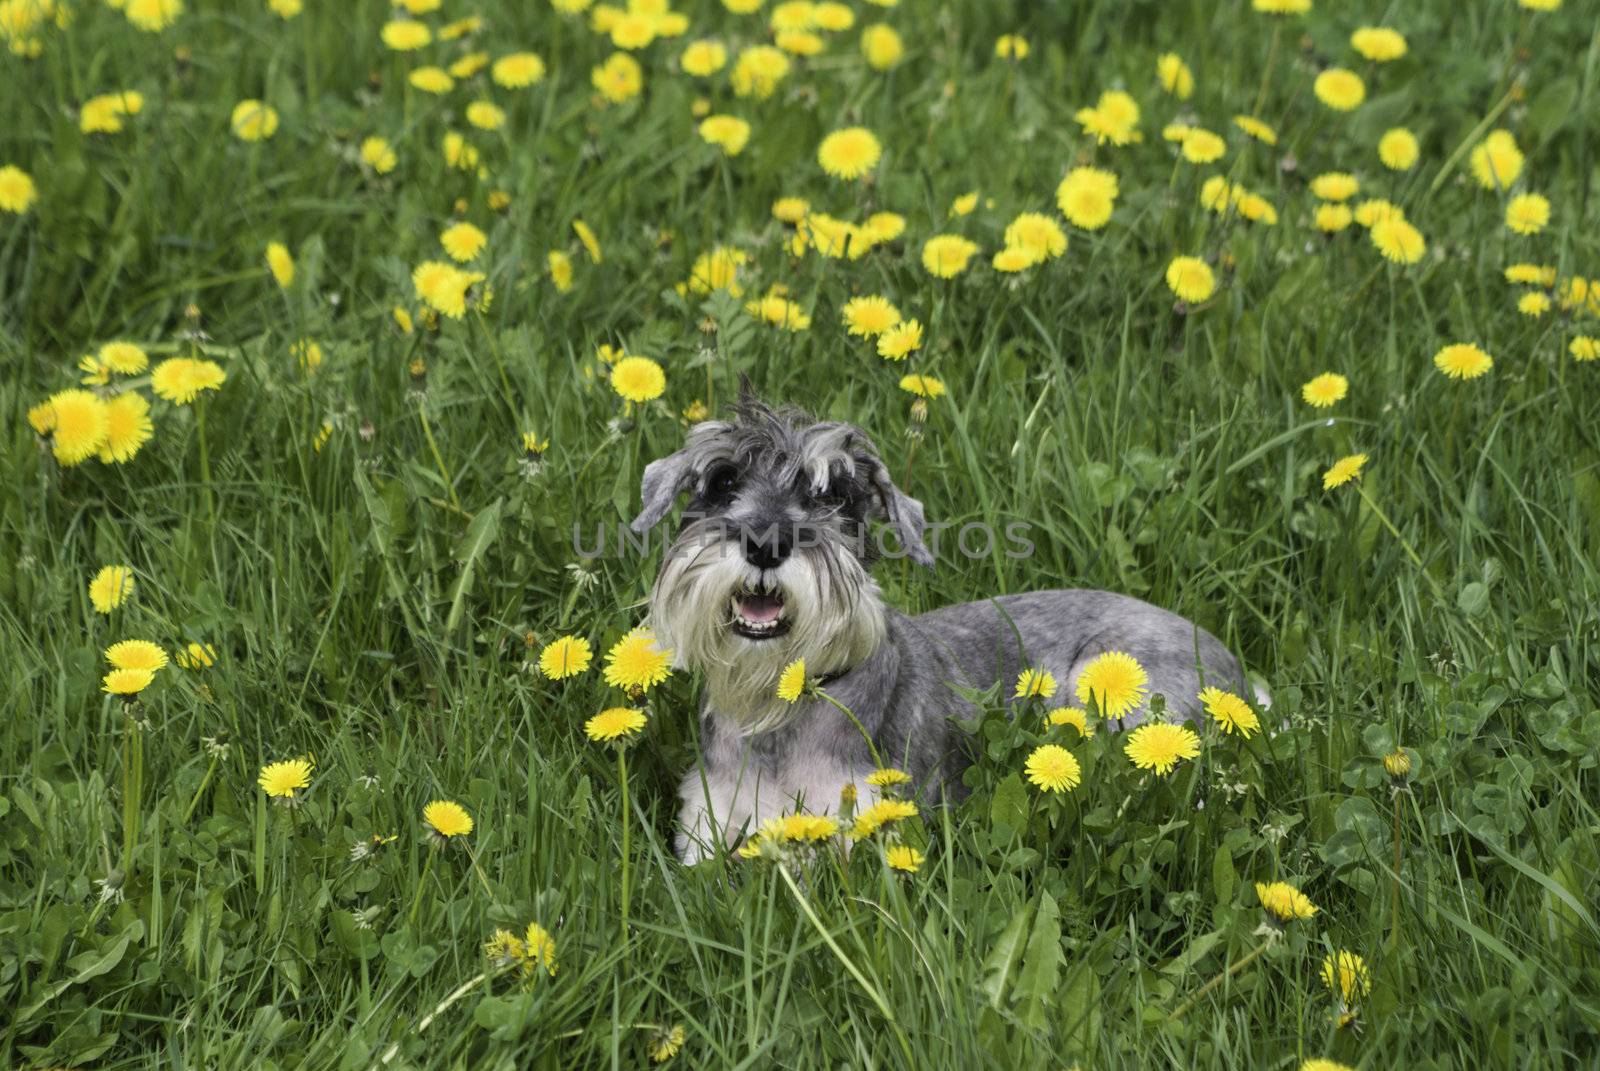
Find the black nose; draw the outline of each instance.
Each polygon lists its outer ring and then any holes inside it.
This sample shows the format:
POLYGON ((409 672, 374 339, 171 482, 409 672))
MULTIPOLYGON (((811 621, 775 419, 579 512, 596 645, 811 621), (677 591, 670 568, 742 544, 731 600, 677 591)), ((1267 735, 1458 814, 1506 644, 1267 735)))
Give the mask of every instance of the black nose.
POLYGON ((742 545, 746 561, 757 568, 766 569, 775 568, 788 558, 792 549, 791 533, 782 525, 774 524, 762 529, 745 529, 742 533, 742 545))

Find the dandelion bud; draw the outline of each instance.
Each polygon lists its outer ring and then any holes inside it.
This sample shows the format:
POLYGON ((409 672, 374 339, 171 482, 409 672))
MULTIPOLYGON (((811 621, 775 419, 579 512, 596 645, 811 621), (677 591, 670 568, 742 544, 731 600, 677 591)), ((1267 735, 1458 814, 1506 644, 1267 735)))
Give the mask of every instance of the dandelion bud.
POLYGON ((1394 788, 1401 789, 1405 787, 1412 770, 1412 761, 1408 753, 1402 749, 1397 750, 1383 757, 1382 761, 1384 769, 1390 777, 1394 788))
POLYGON ((920 425, 926 422, 928 418, 928 408, 927 401, 922 398, 918 398, 912 402, 910 409, 910 415, 913 422, 920 425))

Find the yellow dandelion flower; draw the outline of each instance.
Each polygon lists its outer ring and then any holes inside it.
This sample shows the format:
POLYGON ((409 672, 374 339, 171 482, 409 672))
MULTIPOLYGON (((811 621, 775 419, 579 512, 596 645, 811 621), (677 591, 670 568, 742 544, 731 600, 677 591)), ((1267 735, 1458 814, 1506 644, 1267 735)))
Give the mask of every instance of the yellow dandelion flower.
POLYGON ((1281 924, 1314 916, 1319 910, 1302 891, 1287 882, 1262 883, 1256 882, 1255 890, 1263 908, 1273 920, 1281 924))
POLYGON ((1093 704, 1102 718, 1119 718, 1136 709, 1144 702, 1148 676, 1138 661, 1129 654, 1119 651, 1109 651, 1096 656, 1080 673, 1075 684, 1075 694, 1080 703, 1093 704))
POLYGON ((659 1064, 664 1063, 676 1056, 681 1051, 686 1039, 685 1028, 679 1024, 668 1028, 660 1028, 653 1035, 649 1045, 649 1054, 652 1062, 659 1064))
POLYGON ((885 855, 886 863, 893 869, 907 873, 916 873, 924 863, 925 857, 921 851, 905 844, 896 844, 887 848, 885 855))
POLYGON ((547 269, 552 281, 558 292, 563 293, 569 292, 573 284, 573 267, 571 259, 564 251, 552 250, 547 253, 547 269))
POLYGON ((432 42, 432 32, 426 24, 406 17, 386 22, 380 31, 380 36, 385 46, 394 51, 413 51, 424 47, 432 42))
POLYGON ((1180 760, 1196 758, 1200 752, 1200 739, 1189 727, 1163 722, 1153 722, 1134 729, 1124 747, 1124 752, 1133 764, 1140 769, 1151 770, 1162 776, 1170 775, 1180 760))
POLYGON ((627 356, 618 361, 612 368, 610 380, 613 390, 629 402, 642 403, 660 397, 665 388, 666 380, 661 366, 652 359, 640 356, 627 356))
POLYGON ((1035 697, 1048 698, 1053 696, 1057 689, 1056 679, 1048 670, 1028 668, 1021 671, 1017 679, 1013 698, 1026 698, 1035 697))
POLYGON ((52 452, 57 462, 64 466, 76 465, 96 454, 107 437, 110 419, 106 403, 91 391, 73 389, 56 393, 48 401, 51 411, 51 438, 52 452))
POLYGON ((127 699, 139 694, 153 682, 154 674, 152 670, 139 668, 117 668, 105 674, 102 681, 102 691, 110 695, 120 696, 127 699))
POLYGON ((1074 789, 1081 782, 1081 767, 1075 757, 1065 748, 1052 744, 1038 746, 1030 755, 1025 764, 1025 772, 1028 780, 1042 791, 1060 793, 1074 789))
POLYGON ((592 263, 599 264, 604 260, 601 246, 595 233, 583 219, 573 219, 572 228, 589 256, 592 263))
POLYGON ((855 297, 846 303, 841 312, 848 334, 857 337, 877 337, 901 321, 900 311, 884 297, 879 295, 855 297))
POLYGON ((554 977, 558 971, 556 943, 550 932, 536 922, 529 922, 521 942, 523 955, 531 967, 543 968, 550 977, 554 977))
POLYGON ((1261 13, 1285 15, 1294 14, 1303 14, 1309 12, 1312 5, 1310 0, 1252 0, 1252 9, 1261 13))
POLYGON ((387 139, 376 136, 369 136, 362 141, 359 150, 362 161, 377 174, 387 174, 393 171, 397 163, 397 156, 395 150, 387 139))
POLYGON ((723 69, 727 62, 727 49, 721 42, 713 40, 698 40, 689 44, 680 55, 679 62, 680 68, 686 73, 694 77, 707 77, 723 69))
POLYGON ((1322 103, 1333 110, 1344 112, 1352 111, 1365 100, 1366 90, 1364 82, 1355 72, 1336 67, 1325 70, 1318 75, 1313 84, 1313 92, 1322 103))
POLYGON ((922 264, 929 273, 941 278, 952 278, 965 270, 972 256, 978 252, 978 245, 959 235, 941 234, 927 240, 922 248, 922 264))
POLYGON ((37 197, 37 187, 31 176, 16 166, 8 164, 0 168, 0 210, 20 215, 28 211, 37 197))
POLYGON ((1351 34, 1350 41, 1351 46, 1366 59, 1378 63, 1389 62, 1401 58, 1407 53, 1408 45, 1404 36, 1395 30, 1387 28, 1363 26, 1357 29, 1351 34))
POLYGON ((1192 163, 1203 164, 1213 162, 1221 158, 1226 152, 1226 143, 1220 136, 1203 128, 1193 127, 1186 132, 1181 144, 1181 152, 1184 159, 1192 163))
POLYGON ((862 228, 871 243, 886 243, 898 238, 905 230, 905 217, 893 212, 881 211, 869 216, 862 228))
POLYGON ((1359 477, 1368 459, 1368 455, 1361 453, 1343 456, 1324 473, 1322 480, 1324 491, 1339 487, 1359 477))
POLYGON ((878 23, 864 27, 860 40, 860 49, 869 66, 876 70, 889 70, 900 62, 904 54, 904 46, 900 36, 890 25, 883 23, 878 23))
POLYGON ((880 356, 890 360, 901 360, 921 348, 923 337, 923 328, 919 321, 913 318, 896 324, 879 335, 877 343, 877 352, 880 356))
POLYGON ((774 218, 789 224, 797 224, 806 217, 810 207, 809 202, 803 198, 790 196, 780 198, 774 202, 771 211, 774 218))
POLYGON ((857 815, 850 833, 852 839, 862 839, 873 835, 886 826, 911 818, 918 814, 918 808, 914 802, 890 797, 879 800, 857 815))
POLYGON ((235 136, 245 141, 263 141, 271 138, 277 130, 279 123, 278 113, 273 107, 261 101, 248 99, 239 102, 232 111, 230 121, 230 128, 235 136))
POLYGON ((1314 377, 1303 385, 1301 392, 1302 399, 1308 404, 1316 408, 1327 408, 1344 399, 1348 392, 1348 379, 1339 373, 1325 372, 1314 377))
POLYGON ((432 801, 423 808, 423 820, 433 833, 440 837, 448 839, 469 834, 474 830, 474 821, 466 810, 454 801, 432 801))
POLYGON ((104 655, 108 662, 116 668, 123 669, 146 669, 154 672, 166 666, 169 658, 163 648, 153 642, 142 640, 125 640, 114 644, 105 650, 104 655))
POLYGON ((1260 728, 1258 716, 1243 699, 1232 693, 1213 687, 1208 687, 1201 692, 1198 697, 1205 710, 1225 733, 1237 733, 1246 739, 1260 728))
POLYGON ((1006 247, 1025 250, 1031 253, 1039 260, 1061 256, 1067 248, 1067 237, 1055 220, 1041 213, 1024 212, 1014 218, 1003 233, 1006 247))
POLYGON ((593 741, 608 743, 629 740, 646 725, 648 718, 642 710, 623 707, 613 707, 605 710, 588 719, 584 727, 586 735, 593 741))
POLYGON ((1372 224, 1369 234, 1372 243, 1386 259, 1399 264, 1413 264, 1419 261, 1426 251, 1426 243, 1421 233, 1404 218, 1390 216, 1372 224))
POLYGON ((850 127, 829 133, 820 144, 817 153, 818 163, 827 174, 836 178, 850 180, 860 178, 878 164, 882 153, 881 143, 871 131, 861 127, 850 127))
POLYGON ((1544 229, 1550 219, 1550 204, 1547 198, 1539 194, 1529 193, 1512 197, 1506 206, 1505 217, 1506 226, 1516 233, 1526 235, 1535 234, 1544 229))
POLYGON ((1569 351, 1575 360, 1585 362, 1600 359, 1600 339, 1588 336, 1576 336, 1570 344, 1569 351))
POLYGON ((533 85, 544 79, 546 72, 546 65, 540 56, 534 53, 525 51, 512 53, 495 60, 490 68, 492 81, 504 88, 525 88, 533 85))
POLYGON ((1557 270, 1552 266, 1521 263, 1508 266, 1503 273, 1507 283, 1536 285, 1548 288, 1554 286, 1557 276, 1557 270))
POLYGON ((1450 378, 1463 380, 1474 379, 1488 372, 1493 366, 1493 358, 1478 346, 1468 343, 1458 343, 1445 346, 1436 353, 1433 360, 1436 368, 1450 378))
POLYGON ((177 652, 175 660, 181 668, 192 671, 212 667, 215 663, 217 652, 214 646, 197 642, 190 642, 182 649, 177 652))
POLYGON ((1548 312, 1552 304, 1550 297, 1546 294, 1539 292, 1533 292, 1522 295, 1516 304, 1519 312, 1527 316, 1536 318, 1548 312))
POLYGON ((1008 246, 995 253, 991 260, 992 267, 997 271, 1004 273, 1017 273, 1028 269, 1042 262, 1044 258, 1035 251, 1030 249, 1008 246))
POLYGON ((1322 204, 1317 207, 1314 217, 1314 224, 1318 230, 1331 234, 1345 230, 1352 224, 1354 216, 1351 208, 1343 204, 1322 204))
POLYGON ((747 144, 751 130, 750 124, 745 120, 731 115, 711 115, 701 121, 698 127, 698 133, 705 142, 719 147, 730 157, 739 155, 747 144))
POLYGON ((408 76, 409 84, 421 91, 434 95, 443 95, 448 93, 455 87, 455 80, 448 72, 438 66, 423 66, 412 71, 408 76))
POLYGON ((782 50, 768 45, 756 45, 742 50, 735 62, 730 81, 736 95, 764 100, 771 97, 779 83, 790 73, 791 61, 782 50))
POLYGON ((1377 150, 1381 162, 1390 170, 1405 171, 1414 166, 1420 155, 1420 147, 1417 139, 1411 131, 1405 128, 1394 128, 1387 131, 1380 139, 1377 150))
POLYGON ((1276 145, 1278 141, 1278 136, 1276 131, 1273 127, 1256 117, 1245 115, 1236 115, 1233 119, 1234 125, 1251 137, 1268 145, 1276 145))
POLYGON ((637 60, 623 52, 617 52, 591 70, 591 84, 605 101, 615 104, 624 103, 639 95, 643 87, 643 70, 637 60))
POLYGON ((1370 976, 1363 958, 1355 953, 1341 949, 1327 955, 1322 962, 1320 977, 1332 994, 1337 998, 1342 1006, 1348 1008, 1356 1006, 1370 991, 1370 976))
POLYGON ((1469 164, 1476 179, 1483 188, 1493 191, 1508 189, 1517 179, 1523 170, 1524 157, 1510 132, 1502 129, 1491 132, 1469 155, 1469 164))
POLYGON ((1170 290, 1181 300, 1191 304, 1203 303, 1214 294, 1216 288, 1215 277, 1209 265, 1202 259, 1191 256, 1178 256, 1171 261, 1166 272, 1166 280, 1170 290))
POLYGON ((302 758, 263 765, 258 776, 258 784, 269 798, 289 800, 295 798, 296 791, 309 788, 312 764, 302 758))
POLYGON ((908 374, 899 380, 899 388, 925 399, 936 399, 946 395, 947 389, 944 383, 936 377, 920 374, 908 374))
POLYGON ((618 641, 607 653, 604 677, 609 685, 631 691, 643 691, 663 682, 670 674, 672 652, 660 648, 653 632, 646 628, 635 628, 618 641))
POLYGON ((865 779, 868 784, 882 788, 894 787, 910 783, 912 779, 908 773, 895 768, 880 768, 867 775, 865 779))
POLYGON ((140 114, 144 101, 143 95, 135 91, 122 91, 97 96, 86 100, 80 111, 79 120, 80 130, 85 133, 118 133, 124 129, 123 117, 140 114))
POLYGON ((1089 720, 1087 711, 1081 708, 1071 707, 1062 707, 1049 711, 1046 716, 1046 724, 1051 727, 1069 725, 1076 729, 1081 737, 1088 738, 1094 736, 1094 729, 1089 720))
POLYGON ((799 699, 804 690, 806 682, 806 668, 804 659, 796 660, 785 667, 781 674, 776 691, 776 697, 785 702, 793 703, 799 699))
POLYGON ((464 263, 472 260, 486 247, 487 237, 481 229, 468 222, 458 222, 445 229, 440 235, 440 243, 448 255, 458 262, 464 263))
POLYGON ((1189 67, 1181 57, 1175 53, 1165 53, 1157 58, 1157 78, 1163 90, 1181 100, 1187 100, 1192 94, 1194 87, 1194 77, 1189 67))
POLYGON ((545 646, 541 652, 539 662, 540 670, 548 679, 559 680, 574 676, 588 669, 592 661, 592 650, 587 640, 577 636, 564 636, 545 646))
POLYGON ((469 124, 479 129, 488 130, 495 130, 504 125, 506 117, 503 109, 489 101, 478 100, 469 104, 464 111, 464 116, 469 124))
POLYGON ((125 5, 121 5, 128 20, 141 30, 148 32, 158 32, 172 25, 183 12, 184 6, 182 0, 126 0, 125 5))
POLYGON ((135 391, 127 391, 112 398, 105 403, 106 433, 97 451, 98 459, 103 463, 121 464, 132 460, 154 432, 149 403, 143 395, 135 391))
POLYGON ((135 589, 135 582, 131 568, 127 566, 114 565, 101 568, 91 580, 88 591, 91 602, 96 612, 108 615, 131 598, 135 589))
POLYGON ((1410 755, 1402 748, 1383 757, 1382 763, 1387 774, 1392 778, 1403 779, 1409 776, 1412 770, 1412 761, 1410 755))
POLYGON ((1328 172, 1316 176, 1310 184, 1311 192, 1319 199, 1332 202, 1341 202, 1349 199, 1359 192, 1360 186, 1359 182, 1354 176, 1344 172, 1328 172))

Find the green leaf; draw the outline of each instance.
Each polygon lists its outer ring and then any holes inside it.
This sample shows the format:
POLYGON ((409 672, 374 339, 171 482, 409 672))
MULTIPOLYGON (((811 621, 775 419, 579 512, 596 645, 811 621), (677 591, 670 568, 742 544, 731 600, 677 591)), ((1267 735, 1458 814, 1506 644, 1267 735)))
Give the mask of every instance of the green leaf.
POLYGON ((990 821, 997 831, 1021 832, 1026 824, 1029 802, 1026 788, 1019 774, 1014 771, 996 785, 990 808, 990 821))
POLYGON ((454 592, 445 627, 446 633, 454 632, 460 621, 466 594, 471 587, 477 563, 497 536, 504 498, 497 498, 493 504, 478 513, 473 519, 455 553, 456 559, 461 562, 461 570, 454 592))
POLYGON ((991 1007, 998 1008, 1004 999, 1008 987, 1009 977, 1023 951, 1023 941, 1030 914, 1029 905, 1024 904, 1015 912, 984 961, 982 987, 991 1007))
POLYGON ((1231 903, 1237 884, 1237 874, 1230 849, 1225 845, 1219 845, 1214 855, 1212 865, 1212 877, 1214 893, 1219 904, 1231 903))
POLYGON ((1061 948, 1060 913, 1055 900, 1046 892, 1042 892, 1015 989, 1018 1004, 1018 1019, 1025 1025, 1037 1030, 1044 1030, 1047 1024, 1047 1013, 1053 1004, 1061 967, 1064 961, 1061 948))

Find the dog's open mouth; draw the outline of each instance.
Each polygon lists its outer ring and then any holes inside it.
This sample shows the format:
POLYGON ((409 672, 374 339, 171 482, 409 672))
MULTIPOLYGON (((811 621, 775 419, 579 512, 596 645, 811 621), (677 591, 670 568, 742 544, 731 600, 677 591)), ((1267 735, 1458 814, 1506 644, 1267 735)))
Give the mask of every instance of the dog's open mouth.
POLYGON ((731 626, 734 632, 746 638, 754 640, 775 638, 787 632, 791 625, 780 590, 737 590, 731 598, 731 626))

